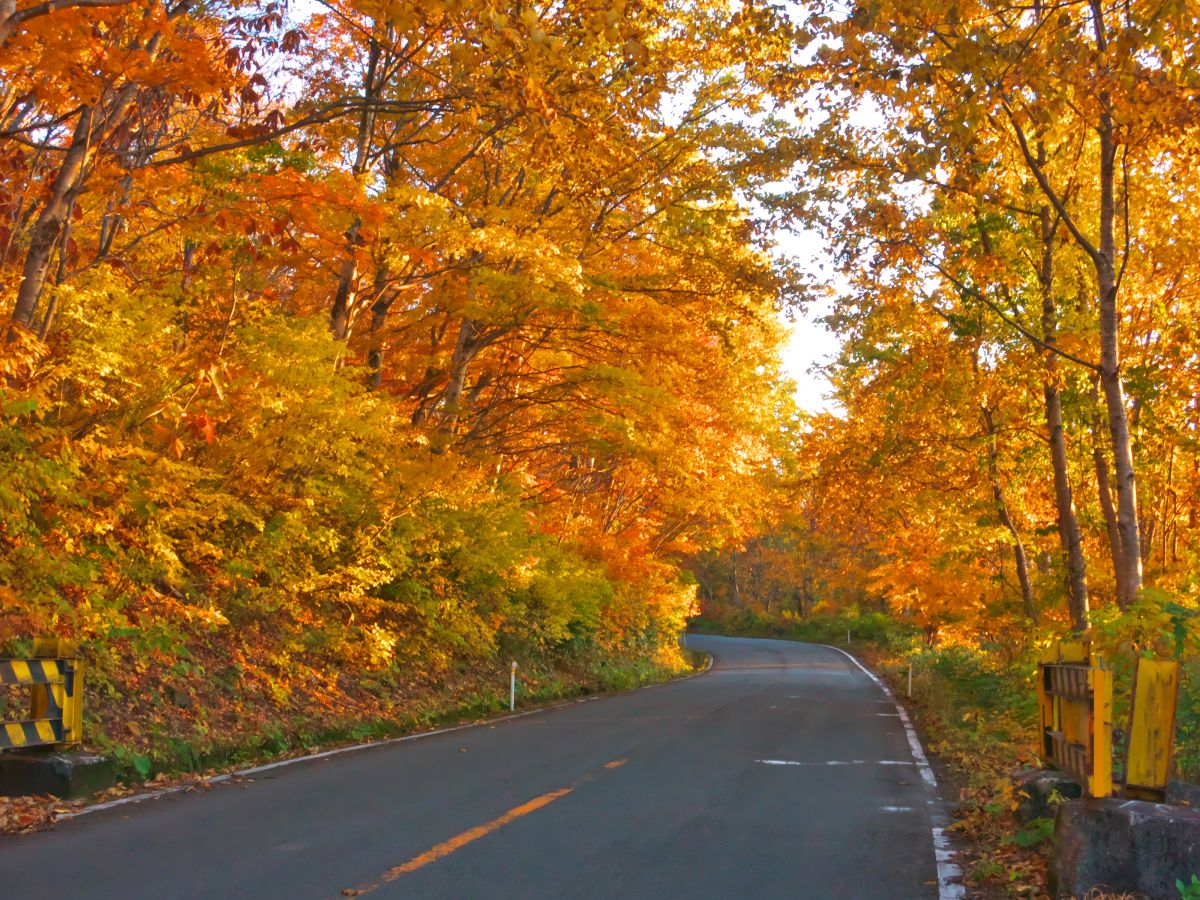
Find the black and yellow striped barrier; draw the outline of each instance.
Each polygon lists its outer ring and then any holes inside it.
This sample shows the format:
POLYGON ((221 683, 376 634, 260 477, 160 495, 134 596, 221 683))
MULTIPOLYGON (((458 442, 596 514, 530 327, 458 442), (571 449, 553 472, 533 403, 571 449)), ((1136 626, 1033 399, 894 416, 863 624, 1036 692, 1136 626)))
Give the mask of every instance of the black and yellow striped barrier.
POLYGON ((28 708, 21 718, 4 718, 0 723, 0 750, 75 743, 81 740, 83 680, 82 665, 72 644, 58 639, 39 639, 34 642, 33 659, 0 659, 0 685, 28 686, 29 690, 28 708))

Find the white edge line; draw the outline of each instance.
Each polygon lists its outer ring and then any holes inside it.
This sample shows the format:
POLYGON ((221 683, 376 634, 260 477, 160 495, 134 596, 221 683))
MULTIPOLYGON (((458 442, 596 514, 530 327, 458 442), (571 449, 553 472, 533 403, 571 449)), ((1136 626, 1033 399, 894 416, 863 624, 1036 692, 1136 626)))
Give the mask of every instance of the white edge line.
MULTIPOLYGON (((946 821, 943 815, 931 810, 931 828, 938 881, 939 900, 962 900, 966 897, 965 888, 961 881, 962 873, 960 867, 953 863, 954 851, 945 832, 946 821)), ((835 651, 846 657, 876 685, 894 705, 903 725, 912 756, 927 786, 937 794, 937 780, 906 710, 896 699, 887 684, 846 651, 830 645, 819 645, 835 651)))
MULTIPOLYGON (((596 694, 588 696, 568 699, 532 709, 475 722, 471 722, 449 727, 345 746, 289 758, 209 777, 198 776, 195 781, 136 794, 90 805, 81 809, 58 814, 54 821, 64 821, 126 805, 156 799, 229 781, 235 778, 251 776, 280 768, 374 748, 378 748, 508 721, 618 695, 614 694, 596 694)), ((683 677, 640 687, 634 690, 645 690, 686 681, 709 672, 714 664, 714 655, 708 653, 705 666, 699 671, 683 677)))
POLYGON ((812 767, 829 766, 872 765, 891 766, 912 766, 917 764, 910 761, 882 760, 844 760, 810 761, 780 760, 772 759, 759 759, 754 761, 760 764, 782 766, 808 766, 812 767))

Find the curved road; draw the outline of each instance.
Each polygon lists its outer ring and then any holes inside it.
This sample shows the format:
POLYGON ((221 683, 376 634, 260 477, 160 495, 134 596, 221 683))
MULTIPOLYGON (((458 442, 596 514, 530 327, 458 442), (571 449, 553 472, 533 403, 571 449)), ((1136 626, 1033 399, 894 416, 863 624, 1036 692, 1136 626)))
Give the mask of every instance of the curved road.
MULTIPOLYGON (((0 840, 0 884, 4 896, 20 900, 106 898, 242 898, 296 900, 357 896, 428 898, 844 898, 848 900, 937 898, 939 890, 934 844, 939 815, 932 776, 891 700, 852 660, 831 648, 787 642, 692 636, 688 645, 715 655, 712 671, 685 681, 469 728, 276 768, 197 792, 120 806, 64 822, 53 832, 0 840)), ((960 896, 956 887, 943 884, 942 896, 960 896)))

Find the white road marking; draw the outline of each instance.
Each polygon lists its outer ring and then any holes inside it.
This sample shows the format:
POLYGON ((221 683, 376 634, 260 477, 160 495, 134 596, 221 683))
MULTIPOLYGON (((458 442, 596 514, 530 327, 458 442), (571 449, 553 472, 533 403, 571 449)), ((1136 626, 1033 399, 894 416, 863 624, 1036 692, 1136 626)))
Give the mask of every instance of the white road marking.
POLYGON ((885 806, 881 808, 881 812, 888 813, 904 813, 913 811, 913 807, 901 806, 885 806))
MULTIPOLYGON (((952 860, 955 854, 945 831, 949 821, 935 806, 931 805, 931 826, 938 880, 939 900, 963 900, 966 896, 965 888, 961 881, 962 871, 952 860)), ((900 705, 887 685, 853 656, 842 649, 828 645, 822 645, 845 656, 873 682, 893 704, 904 727, 911 753, 925 783, 936 793, 937 781, 906 710, 900 705)))
POLYGON ((811 761, 778 760, 772 759, 759 759, 754 762, 765 765, 788 766, 839 766, 862 765, 907 766, 916 765, 912 762, 908 761, 882 760, 845 760, 811 761))

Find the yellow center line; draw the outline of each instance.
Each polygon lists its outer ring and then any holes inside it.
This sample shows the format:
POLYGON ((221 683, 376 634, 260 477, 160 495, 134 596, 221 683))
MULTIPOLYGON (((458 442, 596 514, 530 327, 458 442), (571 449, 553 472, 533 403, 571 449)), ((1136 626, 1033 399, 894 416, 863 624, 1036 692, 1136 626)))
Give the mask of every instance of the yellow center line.
MULTIPOLYGON (((378 881, 359 888, 353 888, 342 891, 342 896, 360 896, 376 891, 384 884, 392 882, 405 874, 413 872, 448 856, 458 850, 524 816, 528 815, 573 792, 580 783, 591 780, 593 775, 586 775, 575 784, 545 793, 513 808, 493 820, 474 827, 438 844, 406 862, 385 871, 378 881)), ((617 769, 628 761, 625 757, 604 764, 603 769, 617 769)))
POLYGON ((468 830, 436 846, 401 865, 394 867, 384 874, 383 881, 389 882, 404 874, 414 871, 436 861, 518 819, 531 813, 572 792, 574 787, 566 787, 549 792, 511 809, 497 818, 468 830))

